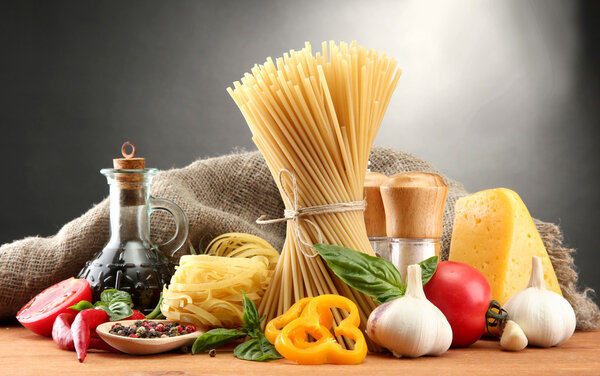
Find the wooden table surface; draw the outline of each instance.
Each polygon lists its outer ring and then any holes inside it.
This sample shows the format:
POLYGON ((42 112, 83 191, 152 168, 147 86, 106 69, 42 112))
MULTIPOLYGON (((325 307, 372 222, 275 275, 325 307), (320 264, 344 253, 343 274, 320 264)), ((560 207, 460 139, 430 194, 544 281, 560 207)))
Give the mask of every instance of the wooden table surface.
POLYGON ((177 352, 148 356, 136 356, 97 352, 88 354, 84 363, 79 363, 74 352, 60 350, 51 339, 38 336, 19 326, 10 324, 0 327, 0 375, 136 375, 272 375, 304 375, 308 372, 315 376, 332 374, 355 375, 400 375, 404 376, 421 374, 450 376, 455 375, 580 375, 600 375, 600 331, 590 332, 578 332, 566 343, 557 348, 543 349, 529 348, 517 353, 501 351, 497 341, 482 340, 466 349, 453 349, 439 357, 424 357, 416 359, 398 359, 385 355, 368 355, 362 364, 354 366, 326 365, 318 366, 300 366, 284 359, 265 363, 244 361, 234 358, 231 352, 218 352, 214 359, 205 354, 193 356, 177 352))

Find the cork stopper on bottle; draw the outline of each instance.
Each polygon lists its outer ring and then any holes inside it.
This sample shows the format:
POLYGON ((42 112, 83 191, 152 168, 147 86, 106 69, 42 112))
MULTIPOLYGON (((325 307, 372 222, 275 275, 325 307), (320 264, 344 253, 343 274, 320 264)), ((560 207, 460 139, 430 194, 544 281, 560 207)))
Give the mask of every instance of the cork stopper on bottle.
POLYGON ((138 205, 142 205, 145 199, 144 192, 140 189, 143 186, 144 180, 145 158, 135 158, 136 148, 133 143, 127 141, 122 145, 121 152, 124 158, 117 158, 113 159, 113 167, 117 170, 128 170, 125 172, 115 172, 115 178, 118 186, 121 190, 120 204, 125 206, 138 205), (127 147, 131 147, 131 152, 127 153, 127 147), (136 170, 140 170, 138 174, 136 170))
POLYGON ((365 208, 364 217, 368 237, 386 237, 386 222, 385 213, 380 191, 380 186, 389 178, 385 175, 377 172, 367 172, 365 177, 364 188, 364 193, 366 200, 366 210, 365 208))
POLYGON ((386 233, 389 238, 401 238, 416 239, 431 238, 436 239, 442 236, 443 214, 448 188, 439 175, 421 172, 409 172, 392 175, 380 188, 386 216, 386 233))
POLYGON ((122 145, 121 152, 124 158, 117 158, 113 159, 113 165, 114 169, 145 169, 145 158, 135 158, 136 148, 134 144, 128 141, 122 145), (131 146, 131 152, 127 154, 127 148, 131 146))

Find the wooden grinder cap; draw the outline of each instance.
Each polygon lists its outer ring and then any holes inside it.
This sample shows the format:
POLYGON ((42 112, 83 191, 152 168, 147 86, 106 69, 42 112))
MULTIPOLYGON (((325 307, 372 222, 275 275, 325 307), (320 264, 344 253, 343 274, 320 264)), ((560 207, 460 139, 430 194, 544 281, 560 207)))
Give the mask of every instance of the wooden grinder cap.
POLYGON ((440 238, 443 230, 443 214, 448 188, 439 175, 421 172, 407 172, 391 176, 380 188, 386 216, 386 233, 389 238, 407 238, 411 239, 430 238, 440 238))
POLYGON ((364 194, 366 198, 366 208, 364 214, 365 223, 368 237, 386 237, 386 222, 385 213, 380 191, 380 186, 389 178, 385 175, 377 172, 367 172, 365 177, 364 190, 364 194))
POLYGON ((122 145, 121 152, 124 158, 117 158, 113 159, 113 165, 114 169, 145 169, 145 158, 135 158, 136 148, 134 144, 128 141, 122 145), (127 147, 131 147, 131 152, 127 154, 127 147))

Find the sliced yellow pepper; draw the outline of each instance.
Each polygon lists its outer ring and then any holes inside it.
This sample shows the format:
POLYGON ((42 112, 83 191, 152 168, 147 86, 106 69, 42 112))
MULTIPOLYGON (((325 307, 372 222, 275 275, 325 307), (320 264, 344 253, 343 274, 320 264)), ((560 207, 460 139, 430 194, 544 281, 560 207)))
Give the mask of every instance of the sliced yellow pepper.
POLYGON ((265 328, 265 336, 270 343, 275 344, 276 337, 281 333, 281 329, 290 322, 295 319, 299 317, 308 303, 314 298, 311 297, 307 297, 298 301, 287 310, 284 314, 273 319, 269 322, 265 328))
POLYGON ((281 355, 288 359, 301 364, 323 364, 327 363, 340 364, 357 364, 363 361, 367 353, 367 346, 364 336, 359 328, 360 319, 357 307, 352 301, 342 296, 329 294, 313 298, 306 302, 300 301, 293 306, 283 315, 271 321, 268 326, 273 322, 271 337, 283 326, 282 330, 276 335, 275 346, 281 355), (349 315, 334 329, 335 336, 344 336, 353 340, 355 344, 353 350, 346 350, 338 343, 330 330, 333 320, 331 312, 331 308, 338 308, 348 311, 349 315), (312 336, 317 341, 308 343, 308 335, 312 336), (298 318, 298 311, 302 305, 306 305, 298 318))
MULTIPOLYGON (((302 315, 306 307, 313 297, 307 297, 300 300, 293 305, 282 315, 275 318, 268 323, 265 329, 265 335, 268 341, 274 344, 278 335, 280 334, 282 329, 289 323, 302 315)), ((333 322, 333 316, 330 309, 321 309, 319 319, 321 325, 328 329, 332 328, 333 322)), ((305 341, 301 334, 294 339, 299 347, 305 347, 314 344, 314 342, 309 343, 305 341)))

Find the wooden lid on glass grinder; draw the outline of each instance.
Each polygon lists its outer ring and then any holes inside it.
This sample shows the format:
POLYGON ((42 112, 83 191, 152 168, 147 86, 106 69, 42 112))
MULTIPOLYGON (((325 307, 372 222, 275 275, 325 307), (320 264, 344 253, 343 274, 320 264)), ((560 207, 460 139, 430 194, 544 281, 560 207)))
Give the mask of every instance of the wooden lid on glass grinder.
POLYGON ((377 172, 367 172, 365 177, 364 188, 364 193, 366 201, 366 207, 364 215, 367 234, 370 237, 386 237, 386 222, 385 213, 380 191, 380 186, 389 178, 385 175, 377 172))
POLYGON ((448 191, 448 187, 439 175, 421 172, 407 172, 391 176, 383 183, 380 189, 386 216, 386 233, 389 238, 401 238, 416 239, 431 238, 435 239, 441 237, 443 228, 443 212, 448 191))

